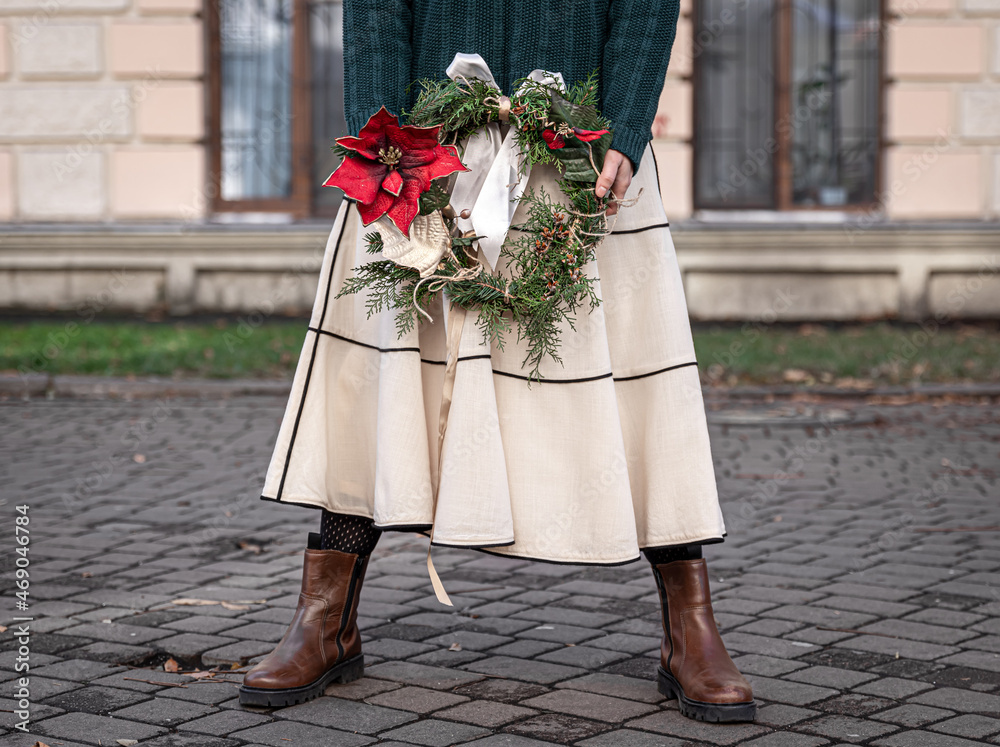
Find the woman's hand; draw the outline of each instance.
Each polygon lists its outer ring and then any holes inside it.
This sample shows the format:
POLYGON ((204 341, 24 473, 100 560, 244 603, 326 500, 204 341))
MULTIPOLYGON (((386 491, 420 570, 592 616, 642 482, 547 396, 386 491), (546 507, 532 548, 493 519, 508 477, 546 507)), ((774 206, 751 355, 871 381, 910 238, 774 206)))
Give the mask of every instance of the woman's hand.
MULTIPOLYGON (((630 159, 619 151, 611 149, 606 154, 602 171, 596 183, 596 188, 595 192, 598 197, 603 197, 610 189, 618 200, 623 199, 632 179, 632 165, 630 159)), ((605 213, 610 216, 616 214, 618 210, 618 203, 611 203, 605 213)))

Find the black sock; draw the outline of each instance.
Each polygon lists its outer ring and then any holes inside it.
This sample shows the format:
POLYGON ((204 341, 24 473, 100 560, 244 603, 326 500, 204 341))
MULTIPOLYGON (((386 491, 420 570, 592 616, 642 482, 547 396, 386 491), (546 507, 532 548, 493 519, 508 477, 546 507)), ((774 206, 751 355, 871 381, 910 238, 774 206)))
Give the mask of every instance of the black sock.
POLYGON ((374 549, 382 531, 375 527, 371 518, 330 512, 322 510, 320 533, 320 550, 335 550, 348 553, 356 553, 362 555, 369 555, 374 549))
POLYGON ((692 560, 702 558, 702 544, 688 544, 645 549, 641 551, 652 565, 657 565, 678 560, 692 560))

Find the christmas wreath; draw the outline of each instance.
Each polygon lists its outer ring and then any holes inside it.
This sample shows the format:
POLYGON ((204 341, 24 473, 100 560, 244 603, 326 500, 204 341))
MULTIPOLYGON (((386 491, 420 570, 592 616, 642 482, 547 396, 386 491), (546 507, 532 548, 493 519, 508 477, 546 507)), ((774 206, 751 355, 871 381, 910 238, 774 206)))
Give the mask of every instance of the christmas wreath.
POLYGON ((485 337, 503 349, 504 335, 516 327, 519 340, 526 339, 528 379, 540 380, 539 365, 546 355, 559 362, 559 327, 564 320, 573 328, 574 313, 586 303, 592 311, 601 302, 583 269, 608 231, 605 209, 615 196, 596 197, 595 188, 611 139, 610 123, 597 111, 597 73, 590 77, 567 88, 551 76, 518 79, 513 97, 502 96, 493 82, 462 76, 447 80, 419 80, 420 91, 412 111, 402 111, 406 125, 382 106, 355 136, 337 138, 334 151, 344 159, 323 186, 337 186, 357 202, 363 225, 377 228, 365 236, 368 252, 384 257, 355 268, 337 296, 368 291, 366 306, 369 317, 385 308, 397 309, 396 326, 400 337, 413 328, 436 293, 445 292, 452 304, 479 311, 478 324, 485 337), (554 164, 561 175, 557 182, 568 204, 561 204, 543 190, 525 189, 515 204, 526 204, 524 222, 509 227, 522 232, 519 238, 503 241, 497 252, 507 260, 502 273, 477 257, 477 241, 487 238, 459 226, 470 221, 469 209, 456 214, 447 185, 455 172, 468 172, 457 146, 493 121, 511 126, 518 155, 518 177, 525 177, 533 164, 554 164))

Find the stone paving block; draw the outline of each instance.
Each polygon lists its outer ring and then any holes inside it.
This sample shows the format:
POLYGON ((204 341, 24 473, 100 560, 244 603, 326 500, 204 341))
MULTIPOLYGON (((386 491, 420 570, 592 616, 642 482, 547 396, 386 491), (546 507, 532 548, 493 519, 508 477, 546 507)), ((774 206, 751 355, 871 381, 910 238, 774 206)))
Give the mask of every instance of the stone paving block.
MULTIPOLYGON (((387 661, 371 667, 366 667, 366 676, 391 680, 405 684, 441 690, 448 690, 454 687, 482 679, 481 675, 474 673, 481 670, 464 671, 460 669, 451 669, 407 662, 387 661)), ((472 664, 464 665, 463 669, 467 667, 475 667, 483 663, 477 662, 472 664)))
POLYGON ((819 715, 819 711, 781 704, 770 704, 759 707, 755 723, 779 727, 790 726, 819 715))
POLYGON ((739 670, 745 674, 752 674, 775 677, 810 666, 803 662, 755 654, 748 654, 740 656, 732 656, 739 670))
POLYGON ((953 688, 941 688, 925 692, 911 698, 911 702, 949 709, 962 713, 981 713, 987 715, 994 715, 1000 712, 1000 697, 994 695, 953 688))
POLYGON ((883 617, 897 618, 920 609, 918 605, 860 597, 836 595, 817 600, 813 604, 817 606, 883 617))
POLYGON ((440 647, 424 643, 387 638, 378 638, 363 645, 364 654, 381 656, 386 659, 404 659, 438 649, 440 647))
POLYGON ((327 687, 325 694, 335 697, 356 700, 364 700, 374 695, 397 689, 402 686, 398 683, 365 676, 350 683, 334 684, 327 687))
MULTIPOLYGON (((545 742, 513 734, 495 734, 472 742, 479 747, 549 747, 555 743, 549 742, 545 742)), ((391 743, 397 745, 400 743, 391 743)))
MULTIPOLYGON (((68 659, 61 661, 53 661, 49 663, 44 663, 40 666, 33 666, 32 671, 35 675, 78 682, 83 682, 106 676, 113 673, 126 671, 125 667, 110 664, 102 662, 79 659, 68 659)), ((32 653, 32 664, 35 665, 35 655, 32 653)))
MULTIPOLYGON (((39 742, 46 743, 48 736, 35 731, 24 733, 16 731, 8 733, 4 732, 0 737, 0 747, 35 747, 39 742)), ((57 747, 90 747, 80 742, 61 739, 57 747)))
POLYGON ((826 739, 794 733, 783 732, 770 734, 742 743, 741 747, 819 747, 830 744, 826 739))
POLYGON ((891 601, 902 601, 916 596, 919 591, 888 586, 869 585, 864 583, 846 582, 838 582, 817 589, 816 591, 828 595, 841 595, 849 597, 858 597, 891 601))
MULTIPOLYGON (((147 700, 149 696, 138 692, 111 687, 94 685, 94 686, 75 687, 73 690, 45 698, 45 704, 66 711, 80 711, 95 714, 102 714, 147 700)), ((34 677, 32 681, 32 695, 37 699, 39 695, 35 687, 34 677)))
POLYGON ((948 627, 904 620, 882 620, 860 628, 864 632, 896 636, 913 640, 944 644, 956 644, 967 639, 976 637, 977 633, 969 631, 948 627))
POLYGON ((414 720, 417 716, 407 711, 351 700, 322 697, 305 703, 274 710, 271 715, 278 718, 304 722, 364 734, 375 734, 414 720))
POLYGON ((565 607, 551 606, 543 606, 529 609, 513 614, 515 618, 535 621, 547 624, 562 624, 587 628, 601 629, 621 619, 621 615, 585 611, 565 607))
POLYGON ((442 710, 435 713, 435 718, 458 721, 490 729, 497 729, 505 724, 537 714, 537 711, 530 708, 491 701, 471 701, 442 710))
POLYGON ((462 665, 462 669, 494 676, 504 677, 543 684, 549 684, 586 673, 585 669, 535 660, 527 660, 504 656, 493 656, 466 665, 462 665))
POLYGON ((876 712, 885 710, 896 704, 892 700, 859 693, 845 693, 815 705, 815 707, 829 713, 835 713, 843 715, 858 717, 867 717, 876 712))
POLYGON ((202 665, 208 667, 230 664, 234 662, 242 664, 249 663, 254 657, 269 653, 276 647, 273 643, 257 641, 240 641, 207 651, 201 654, 202 665))
POLYGON ((608 723, 590 720, 559 713, 545 713, 504 726, 505 731, 539 740, 547 744, 557 743, 566 744, 609 731, 612 727, 608 723))
POLYGON ((66 713, 39 722, 33 725, 35 731, 45 736, 77 740, 96 745, 105 744, 116 744, 118 739, 130 739, 141 740, 166 733, 166 729, 158 726, 115 718, 85 713, 66 713))
POLYGON ((772 638, 736 632, 731 632, 723 635, 724 642, 728 650, 732 652, 750 653, 789 659, 795 658, 809 653, 817 648, 814 644, 772 638))
POLYGON ((174 727, 181 723, 202 717, 214 711, 213 707, 202 704, 158 697, 144 702, 111 712, 110 715, 120 719, 125 719, 163 726, 174 727))
POLYGON ((464 649, 482 651, 494 648, 503 644, 513 642, 514 638, 507 636, 502 636, 465 630, 460 630, 426 639, 422 643, 446 648, 457 642, 464 649))
POLYGON ((551 652, 539 655, 535 660, 549 662, 588 669, 598 669, 618 661, 629 658, 628 654, 610 650, 601 649, 584 645, 561 647, 551 652))
POLYGON ((877 679, 877 675, 832 667, 818 666, 812 666, 805 669, 798 670, 785 675, 785 679, 841 690, 850 689, 870 680, 877 679))
POLYGON ((385 732, 379 736, 388 739, 395 739, 429 747, 448 747, 458 743, 470 741, 480 736, 485 736, 489 734, 488 730, 474 725, 433 719, 426 719, 385 732))
POLYGON ((635 729, 655 732, 683 739, 724 746, 734 745, 754 737, 761 736, 769 730, 764 727, 756 724, 728 724, 721 728, 718 724, 710 724, 686 718, 675 710, 661 710, 628 722, 628 727, 635 729))
POLYGON ((835 740, 856 744, 891 733, 898 729, 894 725, 840 715, 829 715, 799 726, 802 730, 828 737, 835 740))
POLYGON ((564 644, 548 641, 543 641, 531 639, 517 639, 511 643, 499 646, 489 652, 493 655, 509 656, 519 658, 530 658, 551 651, 562 648, 564 644))
POLYGON ((908 703, 873 715, 872 718, 912 728, 919 727, 954 716, 953 711, 912 703, 908 703))
POLYGON ((412 657, 407 661, 434 666, 439 666, 447 668, 455 668, 462 664, 486 658, 487 654, 469 650, 454 651, 447 649, 440 648, 412 657))
POLYGON ((617 729, 610 732, 578 742, 579 747, 622 747, 626 745, 630 747, 687 747, 692 743, 657 734, 653 734, 627 729, 617 729))
POLYGON ((557 683, 555 688, 565 688, 632 700, 653 704, 661 702, 665 698, 658 691, 655 680, 649 679, 643 679, 608 673, 598 672, 557 683))
POLYGON ((1000 673, 1000 654, 970 650, 939 659, 938 662, 944 664, 949 664, 975 668, 1000 673))
POLYGON ((454 694, 463 695, 475 699, 495 701, 514 704, 522 700, 550 691, 547 687, 541 685, 502 679, 487 678, 471 684, 458 687, 453 690, 454 694))
POLYGON ((180 731, 149 740, 142 743, 142 747, 241 747, 241 743, 235 740, 192 732, 180 731))
POLYGON ((281 721, 253 727, 235 732, 229 735, 231 737, 272 747, 289 747, 289 745, 335 745, 339 747, 360 747, 377 741, 372 737, 340 731, 292 721, 281 721))
POLYGON ((854 650, 885 654, 894 657, 924 661, 931 661, 959 651, 956 647, 923 642, 913 641, 901 638, 888 638, 876 636, 863 636, 859 635, 844 641, 840 641, 832 645, 854 650))
POLYGON ((405 686, 400 688, 365 698, 367 703, 424 714, 468 701, 467 697, 448 692, 444 692, 426 688, 405 686))
POLYGON ((191 633, 183 633, 158 640, 153 644, 155 648, 182 659, 194 659, 199 657, 204 653, 237 643, 237 638, 191 633))
POLYGON ((928 727, 929 730, 936 731, 957 736, 978 739, 1000 732, 1000 719, 979 715, 968 714, 934 724, 928 727))
POLYGON ((875 740, 870 743, 876 747, 978 747, 983 743, 977 741, 925 731, 918 731, 914 730, 897 733, 885 738, 875 740))
POLYGON ((658 635, 653 637, 627 634, 623 633, 612 633, 585 641, 582 645, 635 654, 640 654, 655 648, 659 647, 662 636, 662 629, 658 635))
POLYGON ((256 713, 234 710, 225 710, 183 723, 183 730, 213 735, 223 735, 273 721, 270 717, 256 713))
POLYGON ((155 654, 155 649, 143 646, 134 646, 127 644, 100 641, 62 652, 68 657, 87 658, 112 664, 136 665, 145 661, 155 654))
POLYGON ((854 688, 857 692, 899 700, 906 698, 912 695, 933 688, 932 684, 891 677, 884 677, 871 682, 867 682, 854 688))
POLYGON ((534 625, 517 633, 515 637, 551 641, 561 643, 579 643, 607 635, 602 630, 562 624, 544 624, 542 625, 534 625))
POLYGON ((618 723, 659 709, 654 705, 580 690, 558 689, 551 692, 521 701, 521 705, 542 710, 557 712, 595 720, 618 723))
POLYGON ((800 706, 808 705, 837 695, 838 691, 833 689, 754 675, 745 675, 753 689, 755 696, 770 701, 800 706))
POLYGON ((548 588, 548 591, 572 594, 590 595, 615 599, 634 599, 649 592, 649 588, 638 588, 625 585, 583 580, 574 580, 554 585, 548 588))
POLYGON ((786 620, 774 619, 753 620, 749 622, 737 621, 732 626, 717 618, 717 622, 722 630, 729 632, 730 627, 733 627, 733 632, 757 635, 776 638, 781 637, 805 627, 803 623, 786 620))
POLYGON ((228 682, 210 682, 206 680, 186 680, 187 687, 183 688, 168 687, 157 693, 158 697, 179 699, 209 705, 216 705, 232 698, 239 680, 237 675, 232 675, 223 678, 228 682))
MULTIPOLYGON (((80 688, 81 683, 53 679, 37 676, 30 676, 30 690, 32 698, 41 701, 53 696, 65 694, 80 688)), ((0 697, 9 698, 14 698, 19 687, 18 679, 9 680, 0 685, 0 697)))
MULTIPOLYGON (((903 620, 930 624, 935 625, 977 630, 981 632, 991 632, 975 626, 984 619, 983 615, 953 610, 936 608, 923 608, 908 614, 903 620)), ((1000 633, 1000 628, 996 631, 1000 633)))

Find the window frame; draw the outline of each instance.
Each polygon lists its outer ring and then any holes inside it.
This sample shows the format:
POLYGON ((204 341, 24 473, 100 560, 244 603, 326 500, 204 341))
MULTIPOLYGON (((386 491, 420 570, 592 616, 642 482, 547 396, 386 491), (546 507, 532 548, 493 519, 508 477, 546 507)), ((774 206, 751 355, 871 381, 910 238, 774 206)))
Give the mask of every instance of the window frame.
MULTIPOLYGON (((774 78, 774 130, 772 134, 777 145, 774 160, 774 179, 771 208, 755 208, 698 203, 699 150, 698 146, 699 122, 699 110, 697 92, 701 77, 702 55, 694 54, 690 77, 693 94, 692 98, 691 159, 690 187, 693 210, 726 211, 760 211, 778 213, 813 212, 818 211, 841 213, 872 213, 880 210, 883 204, 884 164, 887 147, 891 144, 886 138, 886 100, 889 81, 887 71, 886 34, 889 17, 886 0, 878 0, 878 44, 876 110, 876 149, 873 190, 874 198, 870 202, 841 205, 795 205, 792 200, 793 184, 791 152, 791 131, 787 129, 783 134, 777 124, 790 116, 792 97, 791 93, 793 14, 793 0, 774 0, 776 6, 774 35, 777 43, 772 51, 776 74, 774 78)), ((693 0, 690 11, 692 42, 696 41, 700 28, 703 1, 693 0)))
POLYGON ((310 185, 313 178, 311 152, 311 67, 309 16, 308 0, 292 0, 293 16, 292 29, 291 134, 291 193, 285 198, 254 198, 233 200, 222 198, 222 71, 221 62, 222 50, 220 8, 221 0, 205 0, 204 6, 206 45, 206 73, 208 169, 206 175, 206 188, 210 212, 214 214, 259 212, 289 214, 295 219, 303 219, 312 216, 311 193, 310 185))

